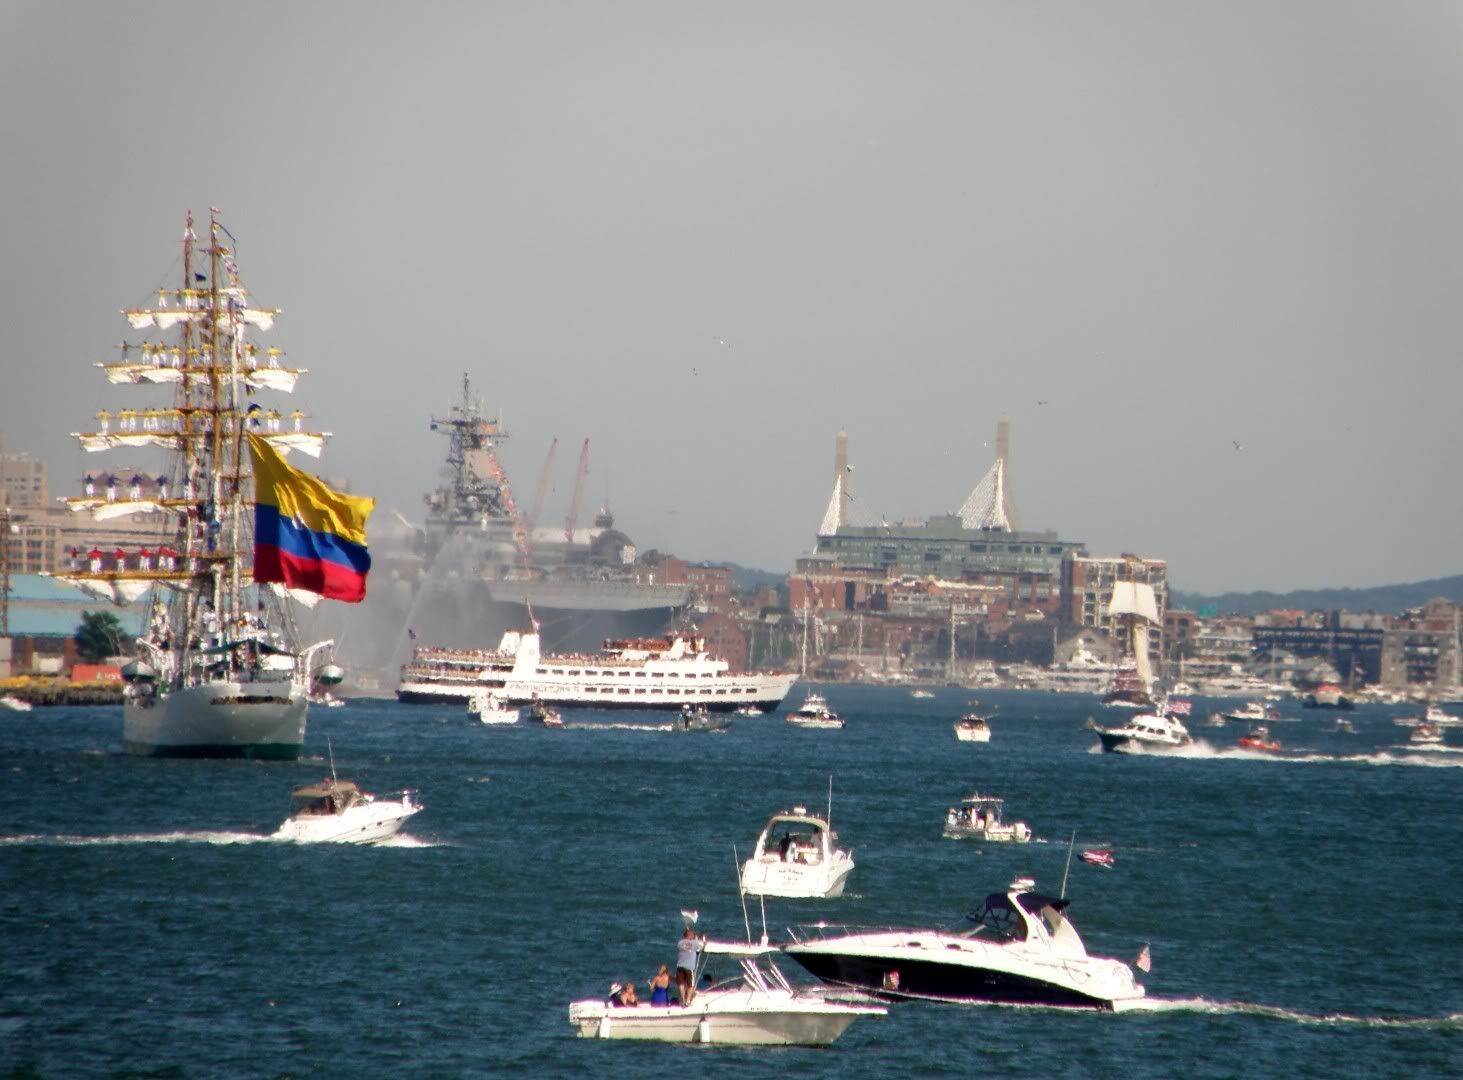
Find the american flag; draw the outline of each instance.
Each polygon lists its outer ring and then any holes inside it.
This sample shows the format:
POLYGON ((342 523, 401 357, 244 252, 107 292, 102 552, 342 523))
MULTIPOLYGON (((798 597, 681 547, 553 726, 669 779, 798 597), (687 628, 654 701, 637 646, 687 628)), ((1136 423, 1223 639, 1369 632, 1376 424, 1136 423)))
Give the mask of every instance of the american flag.
POLYGON ((1097 849, 1095 850, 1085 850, 1080 853, 1080 858, 1084 863, 1112 868, 1115 860, 1111 851, 1106 849, 1097 849))
POLYGON ((1149 944, 1145 943, 1142 947, 1135 960, 1135 966, 1145 973, 1151 971, 1151 954, 1149 944))

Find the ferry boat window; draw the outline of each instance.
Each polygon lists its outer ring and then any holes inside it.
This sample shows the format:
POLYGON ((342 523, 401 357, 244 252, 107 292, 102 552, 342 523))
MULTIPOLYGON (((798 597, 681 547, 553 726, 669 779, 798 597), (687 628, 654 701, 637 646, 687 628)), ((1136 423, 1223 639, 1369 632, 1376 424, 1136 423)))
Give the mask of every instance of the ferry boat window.
POLYGON ((566 669, 566 674, 570 676, 578 676, 582 673, 577 669, 566 669))
POLYGON ((647 672, 643 671, 637 671, 634 673, 636 677, 642 677, 642 678, 647 676, 647 672))
POLYGON ((663 672, 656 671, 656 672, 651 673, 653 678, 661 678, 665 675, 663 672))
POLYGON ((679 695, 681 692, 679 688, 668 688, 665 692, 669 694, 679 695))
POLYGON ((636 687, 634 691, 637 694, 645 694, 647 691, 645 687, 636 687))
POLYGON ((618 693, 623 695, 630 694, 630 687, 618 687, 618 693))

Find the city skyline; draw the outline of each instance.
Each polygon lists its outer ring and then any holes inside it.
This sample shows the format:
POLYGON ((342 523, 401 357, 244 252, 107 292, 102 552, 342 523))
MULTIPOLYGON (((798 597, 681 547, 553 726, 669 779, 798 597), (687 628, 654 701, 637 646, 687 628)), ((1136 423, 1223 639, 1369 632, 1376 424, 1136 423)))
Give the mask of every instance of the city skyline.
MULTIPOLYGON (((100 462, 69 439, 99 410, 145 400, 97 372, 127 328, 117 312, 173 285, 184 212, 222 206, 246 284, 284 316, 263 338, 312 371, 298 403, 334 435, 321 469, 418 522, 444 450, 427 421, 457 399, 464 370, 513 435, 501 454, 521 505, 530 499, 551 441, 592 441, 584 514, 607 499, 638 546, 780 572, 809 549, 829 496, 834 433, 848 431, 853 520, 869 524, 955 512, 992 462, 997 418, 1011 417, 1011 484, 1021 525, 1083 543, 1094 556, 1128 551, 1168 561, 1170 585, 1188 592, 1364 586, 1451 576, 1460 568, 1448 542, 1463 520, 1446 482, 1463 440, 1454 416, 1463 332, 1463 153, 1454 118, 1463 93, 1463 14, 1449 5, 1241 4, 1209 9, 1142 3, 1032 9, 985 5, 553 8, 435 5, 413 16, 262 4, 255 19, 142 4, 87 11, 89 34, 72 34, 64 8, 10 4, 0 123, 12 166, 5 176, 2 312, 10 336, 0 428, 4 446, 47 461, 52 495, 71 494, 100 462)), ((564 518, 575 466, 561 446, 545 516, 564 518)))

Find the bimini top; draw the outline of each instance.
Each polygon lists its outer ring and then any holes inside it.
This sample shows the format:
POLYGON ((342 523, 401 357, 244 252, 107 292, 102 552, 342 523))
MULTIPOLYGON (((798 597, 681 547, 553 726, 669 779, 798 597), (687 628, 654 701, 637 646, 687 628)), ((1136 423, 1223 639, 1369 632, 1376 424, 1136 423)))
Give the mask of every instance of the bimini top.
POLYGON ((828 830, 828 823, 824 818, 809 811, 805 806, 795 806, 790 809, 774 814, 768 821, 767 829, 781 823, 794 824, 806 824, 819 829, 828 830))
POLYGON ((297 787, 292 793, 292 797, 299 799, 320 798, 327 798, 333 795, 340 797, 355 795, 360 793, 360 789, 355 782, 347 780, 343 781, 326 779, 317 783, 297 787))

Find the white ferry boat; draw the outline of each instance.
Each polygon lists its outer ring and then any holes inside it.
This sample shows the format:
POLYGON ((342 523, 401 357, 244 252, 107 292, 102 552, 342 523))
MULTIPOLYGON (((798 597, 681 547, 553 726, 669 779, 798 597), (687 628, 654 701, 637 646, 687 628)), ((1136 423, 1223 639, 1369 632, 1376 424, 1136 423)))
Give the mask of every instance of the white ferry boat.
POLYGON ((766 711, 779 707, 797 677, 791 673, 732 672, 727 661, 707 654, 703 638, 682 636, 606 641, 601 652, 593 654, 541 654, 538 633, 508 631, 495 651, 418 647, 411 663, 403 666, 397 696, 403 702, 467 703, 475 693, 486 690, 514 707, 539 702, 542 706, 679 710, 689 705, 728 712, 747 705, 766 711))

